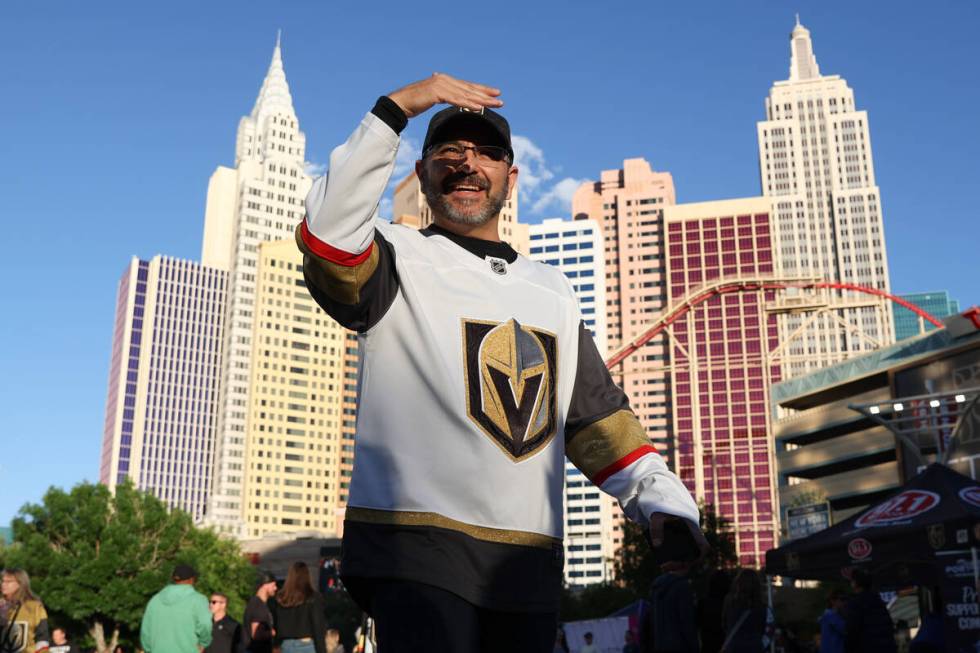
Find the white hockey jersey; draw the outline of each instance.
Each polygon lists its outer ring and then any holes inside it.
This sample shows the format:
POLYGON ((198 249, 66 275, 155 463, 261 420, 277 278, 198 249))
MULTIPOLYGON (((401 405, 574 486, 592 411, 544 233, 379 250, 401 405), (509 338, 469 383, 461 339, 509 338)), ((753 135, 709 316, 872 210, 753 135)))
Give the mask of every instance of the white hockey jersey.
POLYGON ((378 220, 378 205, 392 171, 404 117, 383 97, 346 142, 331 153, 328 174, 316 180, 307 199, 307 217, 297 231, 297 243, 305 254, 304 271, 311 294, 331 317, 359 332, 361 365, 354 465, 345 524, 342 573, 355 595, 359 579, 398 578, 424 582, 447 589, 478 605, 500 610, 556 611, 562 568, 564 461, 566 454, 597 486, 617 497, 628 517, 644 524, 653 510, 697 521, 699 513, 690 495, 650 443, 621 390, 613 384, 590 335, 581 322, 574 293, 560 270, 519 256, 509 245, 458 236, 437 227, 419 231, 378 220))

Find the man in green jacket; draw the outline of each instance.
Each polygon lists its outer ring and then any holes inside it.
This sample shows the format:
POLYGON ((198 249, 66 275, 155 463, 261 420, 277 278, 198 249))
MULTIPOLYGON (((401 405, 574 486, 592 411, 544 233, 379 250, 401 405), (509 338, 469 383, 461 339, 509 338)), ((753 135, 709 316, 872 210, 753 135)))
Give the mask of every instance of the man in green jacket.
POLYGON ((151 598, 143 617, 140 636, 142 647, 146 653, 200 653, 212 641, 212 617, 208 607, 208 599, 193 588, 198 574, 191 566, 182 564, 176 566, 172 575, 173 583, 167 586, 151 598))

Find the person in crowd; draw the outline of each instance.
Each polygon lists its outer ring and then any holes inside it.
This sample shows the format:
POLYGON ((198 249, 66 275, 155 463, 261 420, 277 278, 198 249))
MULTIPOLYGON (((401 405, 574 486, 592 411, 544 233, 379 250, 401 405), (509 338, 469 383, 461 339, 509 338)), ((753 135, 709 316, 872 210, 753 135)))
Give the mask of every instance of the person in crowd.
POLYGON ((721 569, 717 569, 709 576, 706 594, 697 606, 697 622, 701 645, 701 653, 719 653, 726 637, 722 617, 725 598, 731 587, 731 577, 728 571, 721 569))
POLYGON ((221 593, 212 593, 208 603, 212 616, 212 643, 206 648, 204 653, 241 653, 243 646, 242 642, 241 625, 227 614, 228 597, 221 593))
POLYGON ((929 608, 923 616, 921 625, 916 635, 909 644, 909 653, 938 653, 946 650, 945 645, 945 637, 942 613, 943 613, 941 589, 937 587, 931 592, 929 608))
POLYGON ((615 385, 581 316, 572 286, 555 267, 529 260, 500 239, 500 215, 519 180, 508 121, 498 113, 500 90, 438 73, 380 97, 348 140, 330 154, 329 172, 313 182, 297 232, 307 290, 329 316, 358 333, 362 351, 354 474, 344 521, 340 579, 354 600, 376 619, 381 647, 387 653, 478 649, 541 653, 553 646, 561 593, 563 463, 566 456, 599 488, 617 497, 627 516, 648 531, 653 546, 682 536, 695 557, 707 551, 694 498, 653 446, 622 390, 615 385), (411 120, 442 104, 451 105, 432 115, 415 168, 433 223, 420 231, 379 220, 378 207, 395 165, 400 135, 411 120), (426 387, 425 393, 404 393, 407 387, 426 387))
POLYGON ((42 602, 31 590, 29 576, 23 569, 11 568, 3 570, 0 576, 0 651, 7 653, 33 653, 49 647, 49 629, 46 610, 42 602))
POLYGON ((872 591, 872 576, 863 569, 853 569, 851 576, 851 587, 855 593, 844 609, 845 629, 845 652, 850 653, 896 653, 893 623, 885 605, 876 591, 872 591))
POLYGON ((69 641, 67 633, 64 628, 56 627, 51 630, 51 644, 48 650, 51 653, 80 653, 80 649, 75 645, 69 641))
POLYGON ((140 639, 143 650, 147 653, 200 653, 201 649, 210 645, 212 637, 212 620, 207 598, 195 590, 194 585, 199 574, 188 564, 177 564, 171 576, 172 582, 152 597, 147 606, 143 616, 140 632, 140 639))
POLYGON ((833 590, 828 597, 827 608, 819 619, 820 629, 820 653, 844 653, 845 623, 843 613, 846 601, 844 593, 838 590, 833 590))
POLYGON ((340 640, 340 631, 336 628, 328 628, 326 634, 326 653, 346 653, 345 648, 340 640))
POLYGON ((569 649, 565 633, 562 627, 560 625, 557 629, 555 643, 553 649, 553 653, 569 653, 569 649))
POLYGON ((722 619, 725 629, 725 639, 721 650, 725 653, 757 653, 762 649, 767 615, 767 608, 763 598, 762 585, 759 573, 752 569, 740 569, 724 602, 722 619))
POLYGON ((624 645, 622 649, 622 653, 641 653, 640 647, 633 632, 631 630, 627 630, 624 634, 624 645))
POLYGON ((599 649, 593 644, 594 637, 592 632, 587 632, 583 635, 583 639, 585 643, 583 647, 579 649, 579 653, 599 653, 599 649))
POLYGON ((305 562, 297 561, 290 566, 284 585, 269 602, 269 607, 272 614, 275 631, 275 640, 281 649, 281 653, 326 653, 326 606, 322 595, 314 589, 310 572, 305 562))
POLYGON ((654 581, 650 593, 650 609, 648 615, 647 641, 643 644, 646 650, 657 653, 698 653, 698 640, 696 628, 694 596, 688 578, 689 566, 681 564, 669 572, 660 574, 654 581))
POLYGON ((254 595, 250 597, 245 609, 242 624, 242 642, 247 653, 271 653, 274 634, 272 615, 268 606, 269 599, 277 592, 277 583, 274 576, 265 572, 260 572, 257 580, 256 591, 254 595))

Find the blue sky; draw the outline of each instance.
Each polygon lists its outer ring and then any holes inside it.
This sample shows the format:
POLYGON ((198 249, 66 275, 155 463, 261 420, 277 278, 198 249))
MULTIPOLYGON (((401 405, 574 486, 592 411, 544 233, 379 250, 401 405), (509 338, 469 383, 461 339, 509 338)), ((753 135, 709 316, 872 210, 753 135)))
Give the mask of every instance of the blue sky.
MULTIPOLYGON (((893 291, 950 290, 964 307, 980 302, 973 254, 980 236, 977 205, 980 142, 979 3, 971 2, 754 2, 489 2, 456 4, 343 2, 80 3, 39 1, 0 5, 0 55, 6 66, 0 98, 0 213, 5 235, 0 267, 0 524, 7 522, 25 501, 38 501, 46 487, 97 479, 116 281, 131 256, 170 255, 198 259, 208 177, 217 165, 232 165, 238 119, 250 111, 281 27, 286 72, 313 164, 322 163, 379 95, 437 70, 501 87, 507 115, 525 151, 523 221, 568 215, 563 199, 573 184, 638 155, 673 175, 680 203, 760 194, 755 123, 764 117, 764 99, 773 81, 787 77, 794 12, 811 31, 821 73, 842 75, 855 91, 858 107, 869 111, 874 160, 882 201, 893 291)), ((425 121, 413 121, 406 133, 409 144, 421 141, 425 121)))

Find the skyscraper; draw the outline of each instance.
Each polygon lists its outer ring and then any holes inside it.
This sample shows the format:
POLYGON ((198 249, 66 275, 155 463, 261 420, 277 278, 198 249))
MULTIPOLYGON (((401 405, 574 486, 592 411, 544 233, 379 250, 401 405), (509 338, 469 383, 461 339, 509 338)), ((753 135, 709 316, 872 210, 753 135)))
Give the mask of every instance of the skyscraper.
MULTIPOLYGON (((604 242, 608 351, 614 351, 641 333, 666 305, 666 293, 663 248, 663 208, 675 203, 675 191, 670 173, 653 171, 646 159, 625 159, 622 169, 602 171, 599 181, 584 183, 573 195, 572 213, 575 220, 591 219, 601 226, 604 242)), ((667 366, 668 354, 665 339, 661 337, 651 342, 613 371, 613 378, 625 391, 636 414, 659 450, 669 457, 671 449, 671 415, 667 400, 669 395, 667 366)))
MULTIPOLYGON (((573 587, 609 581, 614 579, 613 561, 622 539, 622 512, 614 498, 601 492, 570 462, 566 460, 565 525, 565 582, 573 587)), ((593 334, 600 353, 605 353, 606 329, 603 241, 601 226, 590 220, 565 220, 554 218, 529 226, 530 258, 558 267, 568 278, 578 299, 583 321, 593 334)))
MULTIPOLYGON (((730 522, 740 564, 754 566, 763 563, 765 551, 777 544, 775 535, 777 519, 770 433, 768 388, 772 382, 781 380, 781 368, 768 357, 778 345, 777 316, 767 312, 766 305, 774 300, 774 291, 722 294, 692 307, 688 313, 672 324, 671 352, 671 380, 675 450, 675 471, 698 498, 714 506, 716 513, 730 522)), ((721 279, 756 279, 773 275, 774 261, 769 201, 762 197, 675 205, 665 207, 668 295, 670 303, 676 306, 698 289, 721 279)))
POLYGON ((247 412, 249 401, 258 247, 263 241, 292 240, 295 227, 303 217, 305 196, 313 182, 304 171, 305 153, 305 135, 300 130, 283 67, 280 44, 277 38, 271 63, 251 113, 240 120, 237 136, 234 168, 219 166, 209 182, 202 251, 202 263, 228 272, 228 296, 213 490, 207 516, 210 523, 229 533, 240 533, 242 528, 247 412))
POLYGON ((100 482, 111 487, 130 479, 138 489, 149 491, 172 507, 183 509, 197 519, 204 515, 210 489, 216 425, 227 273, 192 262, 158 255, 147 262, 134 258, 121 277, 118 288, 100 469, 100 482))
POLYGON ((346 411, 353 404, 345 399, 345 359, 349 332, 322 311, 306 290, 302 262, 303 258, 293 241, 274 241, 259 244, 249 401, 242 516, 248 537, 258 537, 268 533, 307 530, 336 535, 342 531, 338 512, 346 498, 341 461, 345 448, 354 442, 342 429, 346 411))
MULTIPOLYGON (((885 248, 880 195, 875 179, 867 112, 856 108, 853 90, 838 75, 822 75, 814 55, 810 32, 798 22, 791 33, 791 60, 788 80, 774 82, 766 102, 767 119, 758 123, 759 161, 763 195, 771 199, 776 251, 775 272, 782 276, 814 277, 888 291, 890 286, 885 248)), ((798 376, 894 341, 891 307, 888 302, 833 290, 799 301, 840 307, 813 317, 786 312, 779 320, 780 340, 790 340, 783 360, 786 376, 798 376)), ((783 302, 787 312, 797 299, 788 295, 783 302)))
MULTIPOLYGON (((937 318, 942 318, 959 312, 959 305, 957 300, 950 299, 948 291, 936 291, 932 292, 904 294, 899 297, 921 308, 937 318)), ((936 328, 932 323, 921 319, 909 309, 898 306, 893 307, 896 340, 901 340, 918 335, 936 328)))

